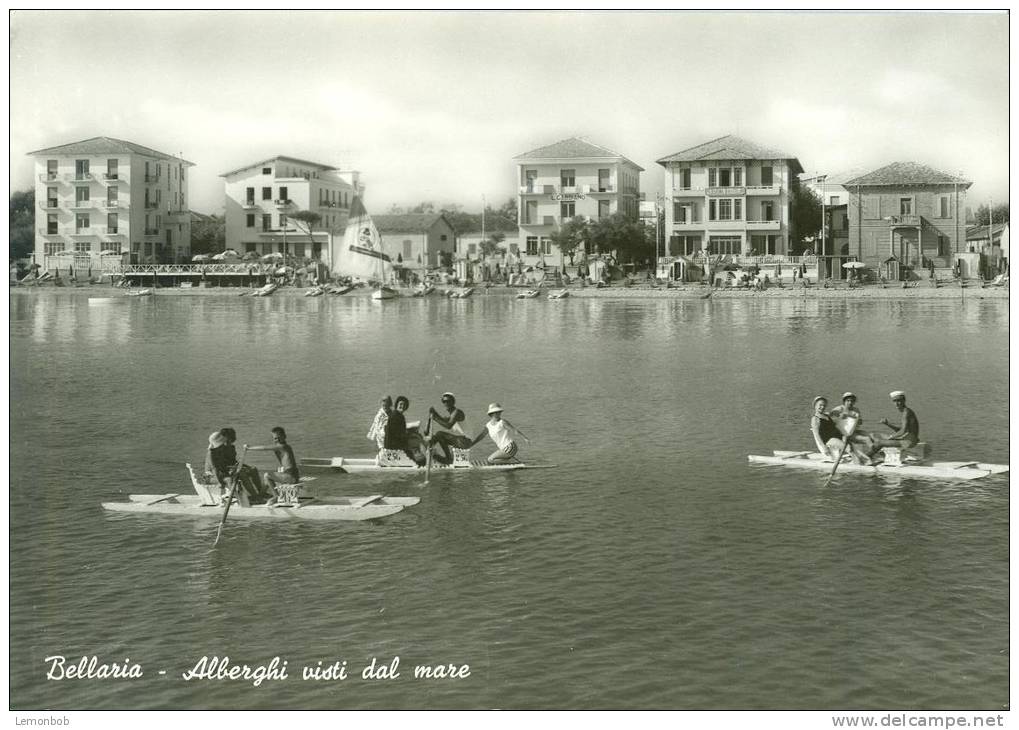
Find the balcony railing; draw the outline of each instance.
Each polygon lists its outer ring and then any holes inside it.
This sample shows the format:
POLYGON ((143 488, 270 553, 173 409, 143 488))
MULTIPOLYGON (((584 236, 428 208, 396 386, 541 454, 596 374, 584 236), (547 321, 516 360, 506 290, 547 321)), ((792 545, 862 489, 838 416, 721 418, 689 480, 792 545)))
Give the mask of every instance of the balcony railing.
POLYGON ((770 185, 746 186, 746 195, 777 195, 781 193, 782 189, 781 185, 777 184, 770 185))
POLYGON ((120 180, 119 173, 112 173, 108 172, 103 174, 102 178, 105 180, 116 181, 120 180))
POLYGON ((55 199, 52 199, 47 201, 40 201, 38 205, 40 209, 48 211, 55 211, 59 210, 59 201, 55 199))
POLYGON ((291 205, 292 201, 289 199, 275 199, 274 204, 278 207, 286 207, 291 205))
POLYGON ((43 173, 38 176, 41 183, 42 182, 55 183, 64 182, 64 176, 58 173, 43 173))
POLYGON ((120 206, 120 202, 117 200, 111 200, 107 199, 107 200, 103 202, 103 207, 107 209, 118 209, 120 206))
POLYGON ((144 230, 144 236, 158 236, 161 231, 157 228, 152 228, 146 227, 144 230))
POLYGON ((242 206, 245 208, 255 208, 259 207, 257 202, 253 199, 248 199, 243 202, 242 206))
POLYGON ((918 226, 922 224, 922 217, 919 215, 905 214, 903 215, 891 216, 888 218, 890 225, 895 226, 899 225, 904 226, 918 226))
POLYGON ((98 234, 98 228, 88 227, 79 227, 72 231, 70 235, 75 236, 92 236, 98 234))
POLYGON ((706 190, 706 194, 711 197, 738 197, 746 194, 746 188, 743 186, 709 186, 706 190))
POLYGON ((153 210, 159 207, 158 201, 150 201, 144 201, 144 208, 148 210, 153 210))
POLYGON ((776 220, 747 220, 747 230, 774 230, 776 231, 780 229, 780 221, 776 220))
POLYGON ((93 207, 93 202, 89 199, 84 200, 76 200, 68 204, 71 209, 88 209, 93 207))
POLYGON ((673 197, 700 197, 705 195, 705 188, 701 187, 687 187, 685 188, 679 187, 673 189, 673 197))
POLYGON ((61 235, 59 228, 52 230, 48 228, 37 228, 39 234, 45 236, 52 236, 61 235))
POLYGON ((157 183, 160 179, 160 174, 147 174, 143 176, 146 183, 157 183))
POLYGON ((73 177, 73 182, 86 182, 94 180, 95 178, 94 174, 90 173, 86 173, 76 172, 73 177))
POLYGON ((615 187, 610 184, 608 185, 602 185, 584 186, 585 190, 584 192, 591 194, 596 194, 615 193, 615 187))

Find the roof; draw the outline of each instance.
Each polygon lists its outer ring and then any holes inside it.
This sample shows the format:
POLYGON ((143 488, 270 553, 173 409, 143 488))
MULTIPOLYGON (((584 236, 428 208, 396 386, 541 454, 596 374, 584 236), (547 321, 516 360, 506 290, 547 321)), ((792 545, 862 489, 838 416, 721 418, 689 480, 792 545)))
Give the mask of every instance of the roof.
POLYGON ((656 161, 663 166, 670 162, 683 161, 731 160, 743 159, 762 160, 786 160, 792 162, 794 175, 804 171, 796 157, 786 152, 771 148, 765 147, 747 139, 733 135, 727 135, 667 156, 656 161))
POLYGON ((165 153, 128 141, 102 136, 35 151, 27 155, 94 155, 115 153, 135 154, 169 160, 179 161, 191 166, 195 164, 181 158, 165 153))
MULTIPOLYGON (((966 240, 984 240, 988 238, 987 234, 988 228, 985 224, 978 226, 969 226, 966 230, 966 240)), ((999 238, 1003 230, 1008 227, 1008 221, 1000 223, 994 223, 992 226, 992 240, 999 238)))
POLYGON ((624 156, 616 152, 578 137, 572 137, 513 157, 517 160, 541 160, 599 158, 606 159, 613 159, 626 162, 643 172, 644 169, 624 156))
POLYGON ((321 170, 334 170, 339 169, 333 166, 281 155, 251 163, 230 171, 221 174, 220 177, 226 177, 245 170, 265 165, 267 163, 282 160, 298 164, 316 167, 321 170))
POLYGON ((968 188, 973 183, 960 177, 943 172, 923 164, 914 162, 895 162, 863 175, 846 181, 843 185, 860 186, 882 186, 936 184, 961 184, 968 188))
POLYGON ((452 226, 442 213, 435 214, 398 214, 376 215, 371 218, 380 234, 417 233, 427 233, 439 219, 443 219, 452 230, 452 226))

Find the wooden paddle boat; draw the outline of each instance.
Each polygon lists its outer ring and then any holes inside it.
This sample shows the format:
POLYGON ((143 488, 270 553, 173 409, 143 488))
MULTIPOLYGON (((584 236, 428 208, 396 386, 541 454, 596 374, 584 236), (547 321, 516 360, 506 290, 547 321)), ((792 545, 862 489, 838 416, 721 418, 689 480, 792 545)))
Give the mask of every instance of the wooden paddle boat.
POLYGON ((279 287, 278 283, 272 282, 250 292, 250 296, 257 297, 262 297, 271 296, 279 287))
POLYGON ((125 295, 137 297, 146 296, 150 296, 154 293, 151 288, 144 288, 146 289, 134 290, 128 290, 125 295))
MULTIPOLYGON (((300 466, 314 468, 327 468, 339 473, 416 473, 426 471, 426 466, 420 466, 407 456, 403 451, 382 449, 374 458, 354 458, 342 457, 320 458, 305 458, 300 460, 300 466)), ((555 465, 536 465, 517 461, 493 464, 481 459, 471 459, 470 450, 453 448, 454 459, 452 464, 445 465, 433 461, 430 468, 432 472, 497 471, 514 471, 528 469, 554 468, 555 465)))
POLYGON ((548 294, 548 299, 553 300, 564 299, 569 297, 569 291, 566 289, 561 289, 559 290, 553 291, 548 294))
MULTIPOLYGON (((240 489, 229 513, 230 519, 247 520, 257 519, 268 520, 361 521, 387 517, 419 502, 420 497, 387 497, 380 495, 360 497, 336 497, 325 500, 303 495, 302 490, 315 477, 303 477, 300 484, 276 486, 276 502, 271 504, 250 504, 240 489)), ((222 519, 224 510, 221 500, 219 482, 210 483, 197 475, 190 464, 186 464, 195 494, 129 494, 127 502, 103 502, 102 507, 109 512, 155 514, 222 519)))
POLYGON ((518 299, 531 299, 536 298, 540 295, 540 291, 535 289, 531 289, 523 292, 518 293, 516 297, 518 299))
MULTIPOLYGON (((920 478, 969 480, 1009 472, 1009 465, 959 461, 934 461, 929 459, 929 447, 922 441, 904 454, 898 449, 888 447, 884 448, 884 461, 870 465, 857 464, 849 460, 839 462, 838 473, 852 473, 916 477, 920 478)), ((747 455, 750 463, 764 464, 819 471, 832 472, 835 465, 834 460, 814 451, 776 451, 771 455, 747 455)))

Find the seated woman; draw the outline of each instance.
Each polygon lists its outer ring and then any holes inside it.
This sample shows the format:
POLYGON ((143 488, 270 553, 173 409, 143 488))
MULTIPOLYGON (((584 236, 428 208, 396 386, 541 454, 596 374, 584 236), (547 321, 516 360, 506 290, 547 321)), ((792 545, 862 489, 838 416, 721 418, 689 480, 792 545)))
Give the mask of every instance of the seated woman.
POLYGON ((401 451, 420 466, 425 465, 425 459, 411 449, 410 438, 406 423, 405 414, 409 406, 409 400, 404 396, 398 396, 394 402, 394 409, 390 413, 385 427, 384 448, 401 451))
POLYGON ((833 460, 838 458, 843 446, 842 434, 837 427, 831 417, 826 411, 828 400, 822 396, 817 396, 813 402, 813 412, 811 420, 811 431, 820 454, 833 460))
POLYGON ((248 465, 238 466, 235 446, 236 434, 233 428, 224 428, 210 435, 205 464, 205 472, 215 478, 219 482, 224 498, 232 485, 227 481, 233 478, 239 479, 239 485, 245 490, 250 499, 258 500, 261 496, 260 483, 257 470, 248 465))
POLYGON ((860 427, 862 423, 862 415, 856 407, 857 398, 852 392, 845 392, 842 397, 842 405, 837 406, 830 411, 830 416, 840 432, 847 435, 851 449, 853 461, 858 464, 871 465, 871 455, 875 450, 874 442, 870 434, 860 427))

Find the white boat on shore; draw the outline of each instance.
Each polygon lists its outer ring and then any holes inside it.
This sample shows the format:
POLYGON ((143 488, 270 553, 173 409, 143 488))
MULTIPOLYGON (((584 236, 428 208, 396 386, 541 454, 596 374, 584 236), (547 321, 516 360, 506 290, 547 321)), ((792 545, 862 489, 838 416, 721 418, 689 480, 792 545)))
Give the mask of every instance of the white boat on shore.
MULTIPOLYGON (((274 282, 266 284, 262 287, 250 292, 250 296, 257 297, 263 297, 272 295, 280 286, 274 282)), ((243 296, 246 293, 242 293, 243 296)))
POLYGON ((146 296, 150 296, 154 293, 151 288, 144 288, 146 289, 134 290, 130 290, 125 293, 129 296, 133 296, 137 297, 146 296))
MULTIPOLYGON (((907 460, 900 464, 888 464, 864 465, 847 462, 840 463, 837 473, 857 473, 861 474, 903 476, 924 478, 969 480, 1009 472, 1008 465, 974 462, 952 461, 934 461, 924 459, 920 460, 907 460)), ((748 462, 753 463, 830 472, 834 465, 834 461, 826 458, 815 451, 807 452, 783 451, 775 450, 771 456, 763 455, 748 455, 748 462)))
POLYGON ((371 297, 374 300, 388 300, 397 298, 399 294, 395 289, 385 286, 378 287, 372 292, 371 297))
POLYGON ((559 290, 553 291, 548 294, 548 299, 553 300, 564 299, 569 297, 569 291, 566 289, 561 289, 559 290))
POLYGON ((535 289, 531 289, 523 292, 518 293, 516 297, 518 299, 531 299, 536 298, 540 295, 540 291, 535 289))
MULTIPOLYGON (((324 500, 300 494, 300 485, 289 485, 277 491, 283 492, 279 501, 272 505, 262 504, 250 505, 244 500, 230 506, 229 519, 248 520, 258 519, 265 520, 359 521, 383 518, 397 513, 420 502, 420 497, 389 497, 378 495, 359 497, 337 497, 324 500)), ((208 485, 198 478, 190 464, 186 464, 195 494, 129 494, 127 502, 104 502, 101 507, 110 512, 153 514, 222 519, 224 510, 220 502, 218 484, 208 485)), ((303 485, 315 478, 302 478, 303 485)))

